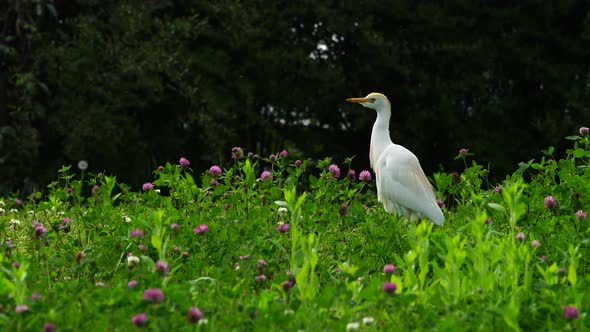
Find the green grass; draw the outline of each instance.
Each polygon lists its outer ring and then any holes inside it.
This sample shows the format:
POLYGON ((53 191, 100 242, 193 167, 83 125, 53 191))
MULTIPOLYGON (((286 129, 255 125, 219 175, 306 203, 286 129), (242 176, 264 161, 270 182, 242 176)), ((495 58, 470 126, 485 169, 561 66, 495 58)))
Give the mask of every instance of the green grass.
POLYGON ((439 196, 445 203, 446 224, 439 228, 428 222, 412 223, 385 213, 376 199, 374 182, 354 181, 347 177, 350 159, 340 165, 342 175, 336 179, 328 170, 331 160, 305 160, 298 166, 288 155, 272 160, 257 157, 232 159, 212 186, 213 174, 170 163, 154 173, 153 189, 130 188, 109 176, 80 173, 69 167, 61 168, 57 182, 51 184, 46 195, 38 193, 17 204, 14 196, 4 198, 0 218, 0 331, 40 331, 51 321, 58 331, 129 331, 140 329, 155 331, 327 331, 424 330, 449 331, 586 330, 590 324, 587 313, 590 302, 588 220, 580 221, 575 212, 588 209, 590 199, 589 142, 587 137, 571 136, 573 145, 563 160, 553 160, 551 148, 540 161, 520 164, 517 171, 498 184, 487 183, 487 170, 468 155, 457 156, 466 162, 462 174, 435 173, 433 177, 439 196), (160 288, 165 298, 159 303, 142 299, 145 289, 160 288), (273 178, 262 181, 255 172, 257 162, 271 167, 273 178), (196 325, 185 318, 192 306, 202 311, 202 319, 196 325), (131 319, 142 312, 148 317, 144 326, 134 326, 131 319), (565 306, 576 307, 578 318, 564 318, 565 306), (543 201, 551 194, 558 206, 548 210, 543 201), (396 293, 383 292, 384 283, 396 283, 396 293), (386 263, 397 266, 394 274, 383 273, 386 263), (167 261, 168 270, 157 271, 157 261, 167 261), (199 225, 207 225, 207 232, 194 233, 199 225), (277 231, 281 223, 290 225, 287 232, 277 231), (31 226, 36 220, 48 231, 43 234, 41 226, 31 226), (130 237, 139 228, 144 234, 130 237), (516 239, 521 231, 525 236, 523 240, 516 239))

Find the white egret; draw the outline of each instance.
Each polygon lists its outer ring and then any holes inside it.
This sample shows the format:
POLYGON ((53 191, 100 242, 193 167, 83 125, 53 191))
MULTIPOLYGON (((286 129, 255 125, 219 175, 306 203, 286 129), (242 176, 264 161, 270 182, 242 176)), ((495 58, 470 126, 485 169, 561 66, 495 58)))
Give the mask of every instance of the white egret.
POLYGON ((403 215, 410 220, 415 220, 426 217, 438 225, 444 224, 444 216, 437 202, 432 186, 424 173, 416 156, 410 151, 404 147, 393 143, 389 133, 389 123, 391 115, 391 108, 390 103, 386 96, 380 93, 371 93, 363 98, 348 98, 347 102, 359 103, 365 107, 376 110, 377 118, 373 126, 371 137, 370 151, 369 155, 371 167, 375 171, 378 197, 387 212, 399 216, 403 215))

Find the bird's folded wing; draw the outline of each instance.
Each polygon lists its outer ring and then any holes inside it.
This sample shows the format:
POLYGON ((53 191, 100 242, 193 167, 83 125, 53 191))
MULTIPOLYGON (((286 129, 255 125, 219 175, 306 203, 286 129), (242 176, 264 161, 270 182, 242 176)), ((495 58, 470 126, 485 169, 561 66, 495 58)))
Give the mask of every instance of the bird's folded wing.
POLYGON ((382 197, 396 204, 417 212, 441 226, 444 222, 444 216, 437 203, 436 198, 431 185, 420 166, 418 160, 413 154, 409 155, 399 154, 386 154, 378 161, 379 177, 379 190, 382 197))

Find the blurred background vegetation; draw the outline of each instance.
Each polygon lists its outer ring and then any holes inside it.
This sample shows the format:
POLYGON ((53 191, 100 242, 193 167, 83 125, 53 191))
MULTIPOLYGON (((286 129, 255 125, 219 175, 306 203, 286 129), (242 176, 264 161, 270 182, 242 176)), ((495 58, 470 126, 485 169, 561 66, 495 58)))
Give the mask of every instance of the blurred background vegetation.
POLYGON ((590 125, 590 1, 501 1, 212 1, 4 0, 0 7, 0 193, 17 190, 25 194, 55 179, 59 166, 87 159, 90 172, 105 172, 135 186, 147 180, 158 165, 187 156, 195 170, 230 161, 231 146, 239 146, 264 156, 286 147, 296 157, 333 157, 336 162, 354 155, 353 168, 368 168, 368 147, 374 112, 355 105, 347 105, 343 100, 376 91, 386 94, 392 103, 391 139, 415 152, 427 174, 443 169, 451 172, 462 167, 452 160, 460 148, 468 148, 480 163, 490 163, 493 178, 502 178, 516 169, 517 163, 538 156, 540 150, 554 145, 562 153, 563 137, 575 133, 581 125, 590 125))

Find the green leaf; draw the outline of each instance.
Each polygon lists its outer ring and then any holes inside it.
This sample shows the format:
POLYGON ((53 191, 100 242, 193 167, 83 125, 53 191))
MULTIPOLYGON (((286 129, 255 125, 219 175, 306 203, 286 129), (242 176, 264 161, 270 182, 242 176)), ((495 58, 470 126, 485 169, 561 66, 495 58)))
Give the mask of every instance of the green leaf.
POLYGON ((162 249, 162 241, 161 237, 155 234, 152 234, 151 239, 151 243, 153 247, 157 249, 157 250, 159 253, 162 249))
POLYGON ((503 212, 501 213, 506 213, 506 208, 499 204, 495 203, 488 203, 488 206, 492 209, 496 211, 503 212))

